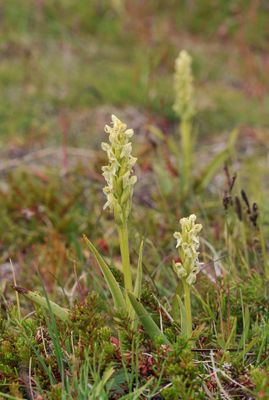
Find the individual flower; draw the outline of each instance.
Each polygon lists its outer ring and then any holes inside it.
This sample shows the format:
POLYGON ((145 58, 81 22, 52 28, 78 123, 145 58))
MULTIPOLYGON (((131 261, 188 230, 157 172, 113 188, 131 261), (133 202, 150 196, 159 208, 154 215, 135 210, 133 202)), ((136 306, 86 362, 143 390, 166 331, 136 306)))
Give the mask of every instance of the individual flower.
POLYGON ((105 125, 105 132, 109 134, 109 143, 102 143, 102 148, 107 154, 108 160, 109 162, 107 166, 102 167, 103 175, 107 184, 103 190, 107 198, 104 208, 109 207, 114 213, 116 222, 120 224, 127 220, 130 211, 133 192, 133 187, 137 180, 137 176, 133 175, 133 167, 137 159, 132 156, 132 145, 130 140, 133 135, 133 129, 127 129, 127 125, 122 122, 114 115, 112 115, 112 126, 105 125))
POLYGON ((189 285, 195 284, 196 276, 200 270, 198 258, 199 254, 198 250, 200 245, 199 234, 202 229, 202 225, 195 223, 197 217, 193 214, 186 218, 180 219, 181 232, 175 232, 174 235, 175 239, 177 240, 176 247, 179 251, 180 262, 174 263, 173 268, 177 275, 180 279, 184 279, 189 285))
POLYGON ((182 120, 187 120, 192 118, 195 114, 195 106, 194 93, 193 78, 191 66, 192 60, 191 56, 184 49, 179 54, 175 62, 174 85, 175 95, 174 110, 182 120))

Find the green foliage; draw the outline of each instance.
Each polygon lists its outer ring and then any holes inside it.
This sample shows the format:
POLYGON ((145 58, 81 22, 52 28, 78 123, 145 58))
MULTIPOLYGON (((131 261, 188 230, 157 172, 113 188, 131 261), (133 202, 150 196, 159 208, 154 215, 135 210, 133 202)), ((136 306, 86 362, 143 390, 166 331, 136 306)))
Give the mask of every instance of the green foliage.
POLYGON ((0 341, 0 363, 1 391, 6 391, 10 385, 9 393, 12 395, 21 394, 20 390, 21 386, 20 381, 20 371, 28 366, 29 360, 33 355, 29 343, 34 343, 34 334, 37 327, 37 321, 30 319, 27 322, 28 332, 29 336, 27 341, 21 331, 21 329, 16 322, 16 309, 9 309, 9 318, 7 319, 5 315, 1 314, 0 341))
POLYGON ((71 175, 64 181, 61 177, 47 171, 48 175, 34 176, 23 171, 19 171, 14 173, 10 173, 0 188, 0 197, 1 203, 5 205, 0 209, 0 215, 2 222, 0 230, 1 240, 8 251, 5 255, 12 256, 15 248, 19 247, 24 251, 28 251, 30 246, 45 242, 51 236, 64 235, 70 242, 74 236, 79 236, 85 228, 88 229, 92 226, 87 216, 91 207, 85 191, 86 182, 82 176, 79 182, 75 175, 71 175), (19 195, 20 203, 16 203, 19 195))
POLYGON ((179 338, 175 344, 174 343, 173 350, 167 355, 167 364, 166 368, 167 372, 171 378, 172 385, 163 391, 164 400, 170 400, 178 398, 181 398, 185 400, 190 399, 206 399, 202 386, 203 380, 199 377, 203 372, 203 367, 195 365, 192 353, 188 347, 187 342, 179 338))
POLYGON ((110 270, 109 266, 107 265, 105 261, 96 248, 85 236, 84 239, 94 256, 105 278, 105 279, 110 291, 113 298, 114 304, 118 311, 121 311, 126 312, 126 304, 120 288, 114 276, 110 270))
POLYGON ((144 307, 136 298, 133 294, 129 293, 128 294, 129 298, 133 308, 134 308, 136 314, 144 328, 146 332, 151 338, 153 340, 160 338, 160 341, 166 344, 169 344, 169 342, 165 335, 163 334, 159 328, 150 315, 144 307))
POLYGON ((262 399, 266 399, 269 395, 269 381, 268 370, 267 370, 260 368, 253 368, 250 372, 251 377, 256 388, 255 389, 255 393, 257 397, 258 398, 262 399))
POLYGON ((49 300, 48 298, 40 296, 38 293, 30 291, 26 289, 18 287, 14 287, 15 290, 22 294, 29 300, 35 304, 42 307, 43 308, 49 310, 58 318, 62 321, 68 323, 70 315, 69 314, 69 310, 65 308, 61 307, 57 304, 49 300))
POLYGON ((73 307, 70 312, 70 318, 71 328, 76 336, 76 340, 79 340, 83 346, 87 347, 90 345, 92 350, 97 343, 103 343, 105 346, 105 342, 109 342, 110 337, 111 333, 109 328, 106 324, 107 316, 102 309, 103 308, 101 304, 98 296, 96 293, 92 292, 82 303, 77 301, 73 307))

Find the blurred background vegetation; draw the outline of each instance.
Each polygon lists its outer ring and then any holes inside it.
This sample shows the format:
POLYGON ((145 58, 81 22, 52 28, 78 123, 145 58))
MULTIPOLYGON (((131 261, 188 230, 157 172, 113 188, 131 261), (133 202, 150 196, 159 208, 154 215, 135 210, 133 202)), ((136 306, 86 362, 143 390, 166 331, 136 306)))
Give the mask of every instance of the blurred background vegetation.
POLYGON ((94 146, 111 110, 119 108, 134 116, 151 121, 162 119, 169 122, 175 119, 172 109, 173 97, 172 81, 175 57, 183 47, 193 56, 199 109, 197 120, 200 133, 206 135, 216 135, 239 126, 244 130, 268 129, 269 89, 268 67, 269 63, 269 3, 265 0, 146 0, 0 0, 0 89, 1 93, 0 112, 0 143, 8 144, 4 151, 27 147, 61 143, 63 131, 67 125, 69 145, 78 146, 94 146))

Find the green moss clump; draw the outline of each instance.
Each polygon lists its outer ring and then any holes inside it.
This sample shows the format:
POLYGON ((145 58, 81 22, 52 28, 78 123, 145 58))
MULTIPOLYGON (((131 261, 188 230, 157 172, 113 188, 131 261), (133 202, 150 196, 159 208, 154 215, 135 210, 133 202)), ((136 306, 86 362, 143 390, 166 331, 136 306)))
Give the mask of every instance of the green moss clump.
POLYGON ((107 316, 103 310, 101 302, 98 295, 94 292, 91 292, 83 303, 76 302, 76 303, 71 311, 70 319, 71 323, 71 328, 74 333, 74 338, 79 341, 80 346, 87 348, 93 351, 95 345, 99 343, 103 344, 109 342, 111 334, 110 328, 106 325, 107 320, 107 316))
POLYGON ((29 360, 32 355, 31 350, 30 342, 32 342, 31 333, 34 338, 35 322, 30 319, 25 322, 24 323, 28 331, 28 337, 26 338, 24 329, 17 324, 15 317, 16 310, 9 310, 9 318, 1 313, 0 318, 1 322, 0 327, 0 376, 2 385, 0 389, 14 395, 15 391, 18 398, 21 384, 19 377, 21 371, 28 368, 29 364, 29 360))
POLYGON ((259 399, 264 399, 264 400, 269 398, 269 375, 268 370, 261 368, 253 368, 250 373, 252 380, 255 385, 255 393, 259 399))
POLYGON ((124 277, 122 272, 117 268, 112 265, 110 265, 110 269, 114 277, 118 283, 121 287, 124 287, 124 277))
POLYGON ((169 381, 173 384, 166 388, 162 393, 165 400, 173 400, 177 399, 188 400, 202 400, 206 398, 202 387, 202 377, 203 372, 199 364, 195 363, 192 353, 188 346, 188 343, 179 337, 173 348, 167 355, 167 360, 166 375, 169 376, 169 381))

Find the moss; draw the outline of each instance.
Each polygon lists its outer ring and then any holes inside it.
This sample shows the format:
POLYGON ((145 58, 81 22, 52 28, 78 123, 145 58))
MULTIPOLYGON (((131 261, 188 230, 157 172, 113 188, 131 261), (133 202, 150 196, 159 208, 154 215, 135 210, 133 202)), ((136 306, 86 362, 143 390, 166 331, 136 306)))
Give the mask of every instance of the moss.
POLYGON ((158 308, 158 303, 156 299, 156 292, 153 288, 149 283, 145 282, 143 285, 141 295, 141 302, 150 309, 156 311, 158 308))
MULTIPOLYGON (((29 360, 33 355, 29 343, 34 343, 34 333, 36 325, 36 322, 30 319, 26 323, 28 332, 28 336, 26 339, 24 328, 16 323, 16 320, 8 319, 2 319, 0 333, 0 374, 3 384, 2 389, 9 389, 10 394, 20 391, 19 390, 22 386, 20 375, 21 371, 29 367, 29 360), (32 335, 31 338, 30 331, 32 335)), ((15 316, 16 310, 10 310, 10 316, 15 316)))
POLYGON ((104 342, 108 342, 111 334, 110 330, 106 324, 107 320, 107 316, 102 309, 101 302, 99 296, 95 292, 91 292, 88 296, 82 303, 77 301, 71 311, 70 319, 71 323, 71 328, 74 333, 74 338, 80 342, 84 347, 89 348, 93 351, 95 344, 104 342))
POLYGON ((203 379, 202 377, 204 372, 202 367, 195 363, 192 352, 189 350, 187 342, 179 338, 173 347, 172 351, 169 352, 166 359, 167 363, 166 368, 166 375, 169 376, 169 380, 173 384, 163 391, 164 400, 171 400, 179 398, 183 400, 194 400, 198 399, 201 400, 206 398, 204 391, 202 387, 203 379))
POLYGON ((250 377, 251 375, 252 380, 256 387, 255 389, 255 393, 257 397, 257 398, 266 400, 269 396, 269 371, 263 368, 257 368, 253 367, 250 372, 250 377))
POLYGON ((110 265, 110 269, 119 285, 121 286, 119 287, 124 287, 124 277, 122 272, 116 267, 110 265))
POLYGON ((48 400, 62 400, 63 398, 62 388, 62 384, 55 384, 57 385, 52 385, 49 393, 47 393, 45 399, 48 400))

